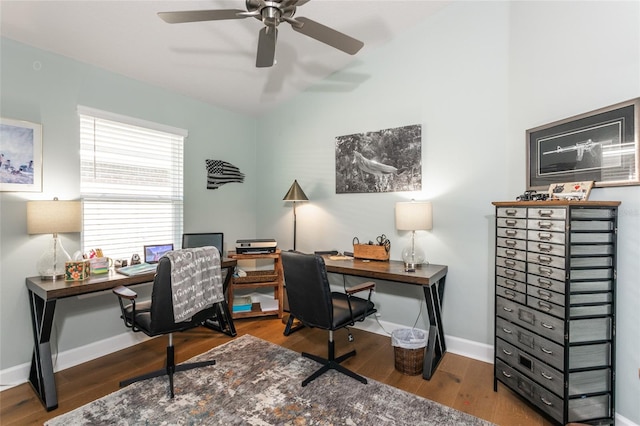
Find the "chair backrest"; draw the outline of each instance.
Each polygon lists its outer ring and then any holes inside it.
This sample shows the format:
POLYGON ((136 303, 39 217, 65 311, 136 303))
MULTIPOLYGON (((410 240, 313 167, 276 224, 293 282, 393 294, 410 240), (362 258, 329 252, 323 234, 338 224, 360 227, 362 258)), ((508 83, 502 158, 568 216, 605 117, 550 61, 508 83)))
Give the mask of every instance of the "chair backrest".
POLYGON ((177 323, 174 320, 174 315, 171 282, 171 261, 166 257, 162 257, 158 264, 152 290, 151 301, 149 330, 153 335, 169 333, 175 331, 185 330, 198 325, 206 319, 215 316, 215 307, 213 306, 195 314, 191 320, 177 323))
POLYGON ((330 329, 333 322, 333 308, 331 291, 323 258, 317 255, 292 252, 283 252, 281 256, 290 313, 304 325, 326 329, 330 329))

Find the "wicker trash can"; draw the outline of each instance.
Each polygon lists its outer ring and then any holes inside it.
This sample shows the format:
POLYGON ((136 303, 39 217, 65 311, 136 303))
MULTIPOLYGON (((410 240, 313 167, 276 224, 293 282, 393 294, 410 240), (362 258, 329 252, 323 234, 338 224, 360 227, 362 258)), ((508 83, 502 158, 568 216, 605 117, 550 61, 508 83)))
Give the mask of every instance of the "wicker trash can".
POLYGON ((421 374, 423 370, 424 354, 427 341, 426 332, 416 329, 397 329, 392 332, 392 344, 394 348, 395 369, 404 374, 409 375, 417 375, 421 374))

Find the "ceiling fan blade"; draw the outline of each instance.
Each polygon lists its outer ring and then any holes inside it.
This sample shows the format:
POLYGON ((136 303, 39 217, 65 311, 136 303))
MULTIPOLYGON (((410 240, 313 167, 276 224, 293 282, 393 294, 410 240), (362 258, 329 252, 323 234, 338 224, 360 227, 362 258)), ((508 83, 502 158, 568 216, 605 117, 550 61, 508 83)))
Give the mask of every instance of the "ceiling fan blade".
POLYGON ((323 25, 310 19, 302 17, 299 17, 294 19, 304 25, 301 26, 291 25, 294 30, 349 54, 354 55, 364 46, 364 43, 343 33, 323 25))
POLYGON ((233 19, 243 19, 247 16, 238 15, 242 13, 246 13, 246 11, 235 9, 225 9, 221 10, 198 10, 188 11, 166 12, 159 12, 158 16, 166 22, 171 24, 176 23, 198 22, 203 21, 209 21, 233 19))
POLYGON ((277 39, 277 28, 275 27, 265 26, 260 30, 259 37, 256 61, 256 67, 270 67, 274 64, 276 43, 277 39))

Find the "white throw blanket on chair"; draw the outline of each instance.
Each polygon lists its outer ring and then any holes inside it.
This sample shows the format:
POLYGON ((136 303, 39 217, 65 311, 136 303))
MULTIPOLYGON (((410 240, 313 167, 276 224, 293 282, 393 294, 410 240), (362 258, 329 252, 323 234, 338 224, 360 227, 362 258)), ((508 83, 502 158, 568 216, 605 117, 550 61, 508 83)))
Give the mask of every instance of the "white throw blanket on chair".
POLYGON ((172 297, 175 322, 189 321, 196 313, 224 300, 219 251, 214 247, 201 247, 172 251, 166 254, 171 263, 172 297))

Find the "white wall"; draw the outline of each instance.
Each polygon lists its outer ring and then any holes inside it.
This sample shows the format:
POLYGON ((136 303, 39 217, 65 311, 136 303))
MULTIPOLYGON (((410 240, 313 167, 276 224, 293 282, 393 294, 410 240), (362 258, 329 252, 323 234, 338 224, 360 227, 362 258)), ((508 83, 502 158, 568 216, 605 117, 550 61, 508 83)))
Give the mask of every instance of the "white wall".
MULTIPOLYGON (((292 207, 281 200, 292 181, 296 178, 311 200, 298 208, 298 249, 305 251, 333 249, 349 250, 353 235, 368 240, 383 232, 392 239, 391 257, 398 260, 409 235, 394 230, 394 202, 411 198, 433 200, 434 230, 418 237, 431 262, 449 265, 444 304, 444 328, 447 335, 493 345, 493 298, 494 210, 490 201, 512 200, 526 188, 525 129, 640 96, 639 2, 456 2, 380 50, 359 57, 356 64, 293 100, 259 121, 258 168, 263 178, 257 193, 262 210, 257 225, 262 237, 276 237, 284 249, 292 247, 292 207), (419 193, 335 194, 335 136, 418 123, 423 125, 423 190, 419 193), (341 92, 331 92, 337 81, 362 81, 341 92)), ((593 189, 592 199, 620 200, 617 337, 617 412, 638 423, 640 418, 636 395, 640 395, 638 325, 640 225, 640 187, 593 189)), ((420 290, 389 283, 378 284, 375 297, 382 320, 412 326, 419 311, 420 290)), ((417 326, 427 327, 424 313, 417 326)))

